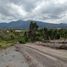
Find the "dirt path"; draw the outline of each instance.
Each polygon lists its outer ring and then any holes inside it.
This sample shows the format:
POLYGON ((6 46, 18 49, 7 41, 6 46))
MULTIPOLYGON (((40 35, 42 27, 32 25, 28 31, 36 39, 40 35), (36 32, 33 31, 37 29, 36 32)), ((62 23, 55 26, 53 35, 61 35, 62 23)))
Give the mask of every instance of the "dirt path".
POLYGON ((39 62, 39 64, 40 64, 44 67, 67 67, 67 63, 62 61, 57 58, 43 53, 39 51, 25 46, 24 49, 35 59, 37 59, 35 60, 39 62))
POLYGON ((43 46, 30 43, 31 44, 26 44, 26 46, 27 46, 34 49, 38 50, 44 53, 58 57, 62 58, 63 59, 67 60, 67 50, 54 49, 47 47, 43 46))
POLYGON ((2 51, 0 51, 0 67, 29 67, 28 64, 27 62, 26 64, 26 60, 24 56, 22 56, 24 55, 20 53, 15 50, 15 47, 12 47, 8 48, 2 51))
POLYGON ((52 49, 46 47, 35 45, 37 44, 28 43, 30 44, 21 45, 23 44, 18 44, 12 47, 6 49, 2 51, 0 51, 0 67, 67 67, 67 61, 65 61, 65 58, 67 60, 66 56, 67 54, 65 54, 67 51, 61 50, 62 51, 58 50, 52 49), (64 58, 64 61, 58 58, 59 57, 61 57, 63 60, 64 58), (55 56, 59 56, 57 57, 55 56), (60 55, 61 53, 61 56, 60 55))

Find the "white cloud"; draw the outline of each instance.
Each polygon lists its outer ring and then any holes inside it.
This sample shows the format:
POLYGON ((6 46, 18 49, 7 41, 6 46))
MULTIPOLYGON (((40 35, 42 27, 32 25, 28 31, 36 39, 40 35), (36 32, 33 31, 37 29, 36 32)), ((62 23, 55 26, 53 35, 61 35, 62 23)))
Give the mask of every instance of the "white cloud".
POLYGON ((45 21, 52 23, 57 23, 66 22, 67 20, 67 0, 0 0, 0 21, 7 21, 5 20, 9 21, 21 19, 23 20, 28 19, 42 20, 45 21))
POLYGON ((28 14, 27 13, 24 8, 25 7, 21 6, 11 3, 13 4, 10 4, 9 9, 10 7, 10 13, 23 17, 24 17, 28 14))

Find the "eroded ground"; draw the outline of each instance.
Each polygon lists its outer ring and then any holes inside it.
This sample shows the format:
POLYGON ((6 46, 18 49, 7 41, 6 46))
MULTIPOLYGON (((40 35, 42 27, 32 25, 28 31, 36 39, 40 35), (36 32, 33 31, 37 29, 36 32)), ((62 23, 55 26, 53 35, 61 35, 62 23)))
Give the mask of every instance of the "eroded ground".
POLYGON ((23 55, 24 54, 20 54, 22 53, 16 51, 15 48, 16 47, 12 47, 8 48, 4 50, 0 51, 0 67, 28 67, 28 64, 27 64, 25 59, 23 55))
POLYGON ((67 50, 58 50, 46 47, 40 46, 41 45, 37 45, 34 43, 29 43, 24 45, 20 44, 16 44, 16 45, 3 50, 0 50, 0 67, 67 67, 67 50))

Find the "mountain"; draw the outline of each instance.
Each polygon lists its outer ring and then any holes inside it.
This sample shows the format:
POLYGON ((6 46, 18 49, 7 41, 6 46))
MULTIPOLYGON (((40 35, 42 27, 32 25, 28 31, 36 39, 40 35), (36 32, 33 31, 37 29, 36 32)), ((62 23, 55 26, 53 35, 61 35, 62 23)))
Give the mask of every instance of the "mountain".
POLYGON ((29 22, 25 21, 17 20, 19 21, 13 21, 8 23, 4 22, 6 23, 0 23, 0 29, 27 29, 29 26, 29 22))
MULTIPOLYGON (((28 29, 30 24, 30 21, 25 21, 19 20, 17 21, 13 21, 8 23, 4 22, 6 23, 0 23, 0 29, 28 29)), ((63 23, 59 24, 55 24, 44 22, 40 21, 36 21, 37 25, 41 28, 45 28, 44 27, 51 29, 55 29, 58 28, 67 29, 67 24, 63 23)))

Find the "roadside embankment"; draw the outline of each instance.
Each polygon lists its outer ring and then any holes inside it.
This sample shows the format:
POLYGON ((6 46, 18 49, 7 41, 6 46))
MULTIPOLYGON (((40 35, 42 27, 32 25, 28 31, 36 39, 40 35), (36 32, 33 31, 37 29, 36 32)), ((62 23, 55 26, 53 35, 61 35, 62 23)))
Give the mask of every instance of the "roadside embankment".
POLYGON ((53 48, 62 49, 67 49, 67 41, 64 42, 63 40, 60 41, 56 40, 52 40, 48 42, 36 42, 37 45, 41 45, 53 48))

